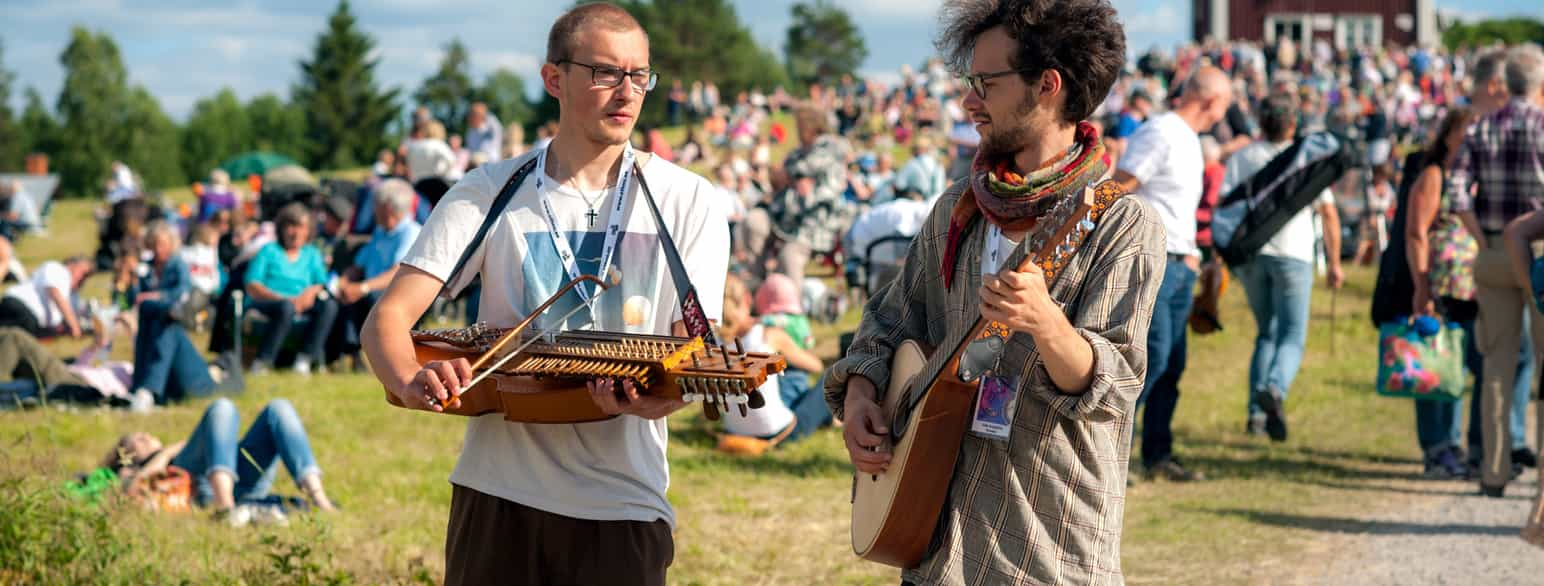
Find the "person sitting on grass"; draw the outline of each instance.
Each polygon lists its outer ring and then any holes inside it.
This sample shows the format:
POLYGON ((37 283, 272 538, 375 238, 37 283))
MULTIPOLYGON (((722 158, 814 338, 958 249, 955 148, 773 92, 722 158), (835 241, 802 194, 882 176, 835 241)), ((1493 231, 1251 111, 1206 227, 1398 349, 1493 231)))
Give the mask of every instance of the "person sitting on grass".
POLYGON ((135 335, 132 410, 145 413, 157 404, 164 404, 185 398, 204 396, 217 391, 240 390, 242 383, 236 374, 235 355, 227 355, 218 361, 219 370, 211 374, 209 366, 191 343, 183 324, 191 321, 194 308, 187 301, 192 284, 188 266, 178 253, 179 244, 175 228, 168 223, 157 221, 148 226, 145 245, 151 252, 150 266, 126 294, 138 309, 137 330, 135 335))
POLYGON ((245 274, 245 290, 251 301, 251 309, 263 314, 268 320, 252 370, 255 374, 266 372, 272 367, 297 315, 304 315, 311 318, 306 330, 303 352, 295 358, 293 368, 296 373, 310 375, 313 363, 320 369, 325 363, 324 346, 338 311, 337 303, 326 294, 327 274, 321 254, 317 248, 309 243, 312 235, 311 215, 303 204, 293 203, 280 210, 275 222, 278 241, 267 244, 251 260, 245 274))
MULTIPOLYGON (((805 393, 798 403, 784 404, 780 390, 780 382, 785 375, 772 375, 758 388, 765 400, 765 406, 750 410, 743 416, 735 409, 728 410, 724 417, 725 436, 720 437, 719 448, 732 453, 757 455, 781 443, 799 441, 832 419, 821 393, 805 393)), ((781 330, 768 327, 752 316, 750 290, 737 276, 729 275, 725 282, 723 323, 719 331, 723 340, 738 340, 741 347, 748 352, 792 352, 802 360, 809 358, 788 335, 781 330)), ((793 376, 808 376, 797 372, 793 376)))
MULTIPOLYGON (((812 352, 815 342, 808 318, 803 311, 799 288, 791 278, 781 273, 771 273, 757 290, 755 297, 756 311, 765 330, 764 336, 769 347, 785 356, 788 368, 782 374, 779 385, 782 402, 795 410, 806 401, 820 401, 821 393, 812 391, 810 373, 821 372, 824 368, 823 362, 812 352)), ((833 421, 827 407, 817 421, 803 422, 816 427, 833 421)))
POLYGON ((100 464, 111 470, 122 480, 122 487, 133 496, 150 479, 174 466, 185 471, 194 482, 191 493, 193 505, 213 509, 215 519, 238 527, 253 522, 285 522, 283 511, 269 495, 276 470, 276 460, 281 460, 311 506, 320 511, 331 512, 337 510, 322 486, 321 470, 313 454, 305 428, 291 403, 284 399, 271 400, 261 411, 243 436, 238 439, 240 420, 238 409, 230 400, 222 398, 211 403, 189 437, 184 441, 168 446, 152 434, 141 431, 122 435, 100 464))

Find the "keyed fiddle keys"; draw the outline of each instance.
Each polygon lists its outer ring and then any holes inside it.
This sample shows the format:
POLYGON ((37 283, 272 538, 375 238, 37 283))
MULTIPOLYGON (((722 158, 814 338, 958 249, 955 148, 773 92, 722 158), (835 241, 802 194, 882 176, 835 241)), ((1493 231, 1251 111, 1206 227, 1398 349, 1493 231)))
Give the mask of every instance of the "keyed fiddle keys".
POLYGON ((690 356, 691 366, 676 376, 682 391, 681 399, 688 402, 701 402, 709 419, 718 419, 720 412, 733 406, 742 416, 746 416, 749 409, 762 407, 765 403, 765 398, 758 389, 760 382, 739 377, 727 377, 715 375, 716 372, 734 371, 749 366, 751 362, 769 357, 769 355, 744 352, 742 341, 736 339, 734 352, 722 345, 715 347, 704 346, 701 351, 693 351, 690 356))

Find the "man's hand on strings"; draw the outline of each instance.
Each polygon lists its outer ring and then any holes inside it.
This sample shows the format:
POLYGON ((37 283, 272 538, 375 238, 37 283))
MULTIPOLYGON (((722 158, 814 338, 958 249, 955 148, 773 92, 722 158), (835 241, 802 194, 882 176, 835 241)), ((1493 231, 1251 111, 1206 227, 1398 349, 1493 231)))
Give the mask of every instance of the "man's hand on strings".
POLYGON ((462 386, 471 381, 474 376, 471 367, 465 357, 446 361, 432 361, 424 365, 396 395, 409 408, 440 412, 453 400, 459 401, 459 397, 465 390, 462 386))
POLYGON ((586 383, 593 402, 607 415, 632 415, 646 419, 660 419, 686 406, 686 401, 645 395, 638 392, 638 388, 631 379, 598 378, 586 383))

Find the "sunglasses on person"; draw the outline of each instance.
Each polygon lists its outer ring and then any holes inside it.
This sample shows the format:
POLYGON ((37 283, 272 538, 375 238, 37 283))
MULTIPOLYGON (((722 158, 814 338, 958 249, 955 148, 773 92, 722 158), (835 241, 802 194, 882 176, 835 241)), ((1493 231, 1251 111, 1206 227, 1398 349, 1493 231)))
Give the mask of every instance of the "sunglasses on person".
POLYGON ((563 60, 556 63, 556 65, 572 64, 589 69, 592 75, 592 82, 594 86, 610 89, 619 86, 625 78, 630 78, 633 86, 644 92, 654 89, 658 81, 658 74, 648 69, 641 69, 629 71, 612 66, 588 64, 571 60, 563 60))

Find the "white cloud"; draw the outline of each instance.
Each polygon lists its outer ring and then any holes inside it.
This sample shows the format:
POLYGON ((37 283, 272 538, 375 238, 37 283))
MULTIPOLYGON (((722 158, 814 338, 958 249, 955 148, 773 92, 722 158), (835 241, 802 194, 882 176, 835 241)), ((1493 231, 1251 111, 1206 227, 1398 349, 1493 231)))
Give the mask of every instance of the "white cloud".
POLYGON ((942 4, 942 0, 838 0, 837 5, 848 11, 854 20, 860 22, 876 19, 902 20, 913 19, 931 19, 936 17, 939 9, 942 4))
POLYGON ((508 69, 525 77, 533 76, 541 65, 541 59, 535 55, 529 53, 514 51, 489 51, 471 50, 471 61, 475 70, 485 73, 501 68, 508 69))
POLYGON ((1154 35, 1182 35, 1187 32, 1185 19, 1172 4, 1165 3, 1148 10, 1136 11, 1119 11, 1127 34, 1154 35))

